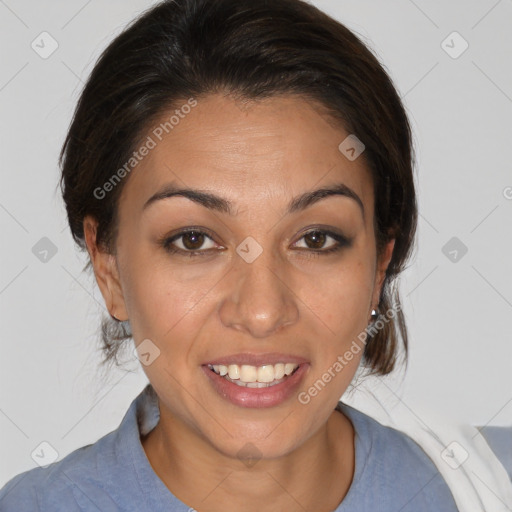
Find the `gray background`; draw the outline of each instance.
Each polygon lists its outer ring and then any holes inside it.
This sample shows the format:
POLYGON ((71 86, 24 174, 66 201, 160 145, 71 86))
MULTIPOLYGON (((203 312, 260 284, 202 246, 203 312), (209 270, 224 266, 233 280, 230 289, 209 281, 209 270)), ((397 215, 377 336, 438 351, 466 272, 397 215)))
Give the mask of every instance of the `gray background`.
MULTIPOLYGON (((346 24, 374 49, 394 80, 406 104, 415 134, 420 215, 416 258, 402 278, 404 308, 411 335, 410 365, 406 375, 387 378, 385 386, 412 411, 426 408, 473 425, 512 425, 512 342, 509 323, 512 317, 512 170, 510 160, 512 105, 512 0, 435 1, 319 0, 311 2, 346 24)), ((92 277, 81 272, 87 259, 74 248, 57 188, 58 172, 57 159, 80 89, 101 50, 138 13, 152 4, 145 0, 71 1, 0 0, 0 49, 1 169, 0 220, 2 232, 0 279, 1 331, 0 395, 0 486, 12 476, 37 465, 30 455, 45 441, 57 451, 59 458, 116 428, 131 401, 147 382, 135 359, 130 372, 114 371, 104 377, 98 370, 97 328, 104 303, 92 277), (52 44, 59 44, 55 52, 47 56, 52 44)))

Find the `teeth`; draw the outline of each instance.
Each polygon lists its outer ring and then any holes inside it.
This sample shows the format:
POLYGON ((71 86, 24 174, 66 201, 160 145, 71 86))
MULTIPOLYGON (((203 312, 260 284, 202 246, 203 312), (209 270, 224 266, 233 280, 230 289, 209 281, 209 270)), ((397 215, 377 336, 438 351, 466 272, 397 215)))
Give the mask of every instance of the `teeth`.
POLYGON ((238 365, 229 365, 228 368, 228 374, 231 380, 232 379, 239 379, 240 377, 240 369, 238 365))
POLYGON ((267 385, 278 383, 275 381, 281 381, 285 376, 289 376, 297 369, 299 365, 294 363, 280 363, 273 365, 268 364, 257 367, 250 365, 239 365, 235 364, 227 365, 209 365, 214 372, 239 385, 254 388, 259 388, 269 386, 267 385))
POLYGON ((285 373, 285 366, 283 363, 279 363, 275 365, 274 366, 274 373, 275 379, 280 379, 284 377, 285 373))
POLYGON ((271 365, 266 365, 259 367, 257 370, 257 381, 261 383, 267 383, 272 382, 275 378, 275 371, 273 366, 271 365))
POLYGON ((224 365, 214 365, 212 366, 215 372, 222 376, 225 376, 228 372, 228 367, 224 365))
POLYGON ((256 382, 258 379, 258 370, 256 367, 248 365, 242 365, 240 368, 240 379, 242 382, 251 383, 256 382))
POLYGON ((284 371, 285 375, 290 375, 294 370, 294 369, 298 366, 291 363, 287 363, 284 367, 284 371))
POLYGON ((275 380, 269 383, 257 382, 251 382, 247 383, 240 380, 231 380, 227 374, 224 378, 229 381, 237 385, 242 387, 255 388, 259 388, 270 387, 279 384, 285 380, 284 378, 283 378, 279 380, 275 380))

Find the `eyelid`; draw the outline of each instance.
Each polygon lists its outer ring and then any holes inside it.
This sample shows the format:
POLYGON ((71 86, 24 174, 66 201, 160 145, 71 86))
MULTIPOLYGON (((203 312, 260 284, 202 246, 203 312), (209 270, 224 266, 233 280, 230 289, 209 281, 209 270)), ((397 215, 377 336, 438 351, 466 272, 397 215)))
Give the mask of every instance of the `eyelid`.
MULTIPOLYGON (((201 252, 205 252, 214 249, 213 247, 199 249, 195 251, 180 247, 176 248, 182 251, 188 253, 201 252)), ((185 233, 178 234, 171 238, 172 243, 176 243, 186 235, 189 233, 189 232, 183 232, 185 233)), ((207 239, 215 244, 217 244, 215 242, 207 233, 191 230, 190 232, 197 233, 204 236, 205 242, 206 242, 206 238, 207 239)))
POLYGON ((302 232, 300 236, 294 245, 303 239, 307 235, 311 233, 319 232, 333 239, 335 243, 325 248, 316 249, 304 247, 302 248, 298 248, 299 251, 318 256, 322 254, 326 255, 338 252, 346 248, 350 248, 353 244, 353 238, 345 235, 331 228, 318 226, 313 226, 302 232))
MULTIPOLYGON (((172 243, 191 232, 196 232, 207 237, 214 243, 218 245, 210 231, 206 228, 199 226, 190 226, 170 235, 165 236, 158 242, 169 252, 189 256, 204 256, 211 255, 213 251, 218 251, 219 248, 198 249, 194 251, 184 249, 177 247, 172 243)), ((352 245, 353 239, 346 236, 341 233, 336 231, 329 227, 317 226, 306 227, 300 234, 300 237, 294 242, 293 246, 302 240, 306 235, 316 232, 320 232, 333 239, 336 242, 327 248, 314 249, 306 247, 298 248, 300 252, 305 252, 313 254, 327 254, 335 252, 352 245)), ((226 248, 220 245, 221 250, 226 248)))
MULTIPOLYGON (((303 240, 305 236, 306 236, 312 233, 321 233, 333 239, 337 243, 339 244, 346 240, 348 243, 348 239, 342 235, 332 231, 325 229, 313 228, 315 229, 310 229, 302 233, 301 235, 293 245, 294 245, 303 240)), ((319 252, 324 252, 328 249, 318 249, 319 252)), ((308 250, 313 251, 316 249, 306 248, 308 250)))
POLYGON ((217 249, 210 248, 208 249, 199 249, 195 251, 182 249, 172 244, 174 242, 184 236, 191 232, 196 232, 202 235, 204 235, 217 245, 211 232, 206 228, 198 226, 189 226, 191 227, 184 228, 176 233, 170 235, 166 235, 159 240, 160 244, 167 250, 171 252, 175 252, 188 255, 204 254, 208 254, 212 251, 217 249))
POLYGON ((347 236, 339 229, 330 226, 322 225, 312 225, 314 226, 309 226, 301 231, 298 236, 297 241, 298 241, 308 234, 315 232, 321 232, 332 237, 336 239, 340 238, 348 242, 349 242, 353 239, 347 236))

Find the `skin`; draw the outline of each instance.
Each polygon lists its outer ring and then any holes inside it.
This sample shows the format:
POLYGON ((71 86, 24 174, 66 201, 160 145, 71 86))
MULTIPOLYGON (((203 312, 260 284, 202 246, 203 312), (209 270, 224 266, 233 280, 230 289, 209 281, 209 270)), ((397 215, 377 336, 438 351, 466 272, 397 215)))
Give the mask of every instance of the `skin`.
POLYGON ((236 353, 282 352, 304 357, 310 365, 298 391, 306 391, 345 352, 370 321, 371 310, 378 304, 382 284, 394 247, 393 239, 377 259, 374 233, 373 184, 363 156, 351 162, 337 148, 348 134, 308 101, 288 95, 243 104, 218 93, 198 99, 198 105, 148 154, 127 179, 119 201, 119 232, 114 255, 95 245, 96 222, 91 216, 84 219, 86 241, 98 283, 109 311, 120 320, 129 319, 136 345, 149 338, 161 352, 149 366, 142 366, 160 401, 160 423, 141 442, 154 471, 178 498, 200 511, 255 510, 282 511, 333 511, 346 495, 354 475, 354 429, 349 419, 334 409, 358 368, 362 350, 305 406, 295 395, 277 406, 260 409, 238 407, 216 393, 200 366, 209 360, 236 353), (232 201, 235 214, 213 211, 182 196, 156 201, 143 211, 145 201, 171 180, 182 186, 207 190, 232 201), (345 183, 359 196, 364 206, 364 216, 355 200, 338 195, 325 198, 301 211, 285 215, 285 208, 294 196, 334 183, 345 183), (210 252, 204 257, 168 253, 158 240, 193 225, 209 229, 203 243, 181 237, 173 245, 210 252), (323 243, 304 236, 319 224, 352 239, 352 243, 331 254, 314 253, 337 244, 329 235, 323 243), (248 235, 255 239, 264 251, 254 262, 248 264, 235 250, 248 235), (249 442, 262 458, 250 468, 236 455, 249 442))

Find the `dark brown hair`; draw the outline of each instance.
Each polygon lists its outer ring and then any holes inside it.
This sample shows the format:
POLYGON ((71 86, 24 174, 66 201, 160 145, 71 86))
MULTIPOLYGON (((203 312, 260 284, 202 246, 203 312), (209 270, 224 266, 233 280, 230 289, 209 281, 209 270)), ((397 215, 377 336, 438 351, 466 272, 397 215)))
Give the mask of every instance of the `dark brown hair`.
MULTIPOLYGON (((405 110, 389 76, 370 49, 349 29, 313 6, 300 0, 168 0, 154 6, 133 21, 101 54, 82 92, 60 155, 62 174, 60 183, 72 235, 78 245, 85 250, 83 218, 90 213, 98 222, 97 243, 115 254, 118 200, 127 176, 102 198, 96 192, 127 162, 155 120, 191 97, 198 99, 212 93, 228 94, 237 99, 256 100, 283 94, 297 95, 323 108, 350 133, 355 134, 365 145, 364 157, 373 179, 375 198, 375 233, 378 255, 389 238, 397 238, 380 297, 379 311, 396 313, 378 331, 368 336, 364 353, 364 362, 371 373, 388 374, 394 367, 399 353, 401 336, 406 361, 408 337, 395 279, 404 268, 412 250, 417 220, 417 209, 413 171, 414 161, 411 131, 405 110)), ((102 322, 104 362, 116 361, 119 348, 131 335, 124 326, 107 317, 102 322)))

